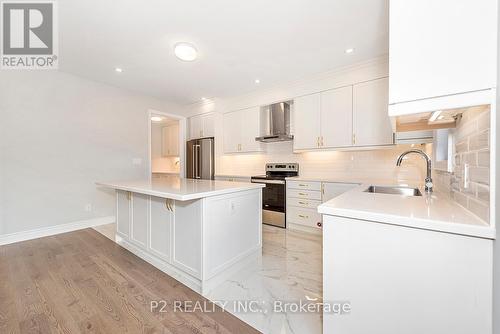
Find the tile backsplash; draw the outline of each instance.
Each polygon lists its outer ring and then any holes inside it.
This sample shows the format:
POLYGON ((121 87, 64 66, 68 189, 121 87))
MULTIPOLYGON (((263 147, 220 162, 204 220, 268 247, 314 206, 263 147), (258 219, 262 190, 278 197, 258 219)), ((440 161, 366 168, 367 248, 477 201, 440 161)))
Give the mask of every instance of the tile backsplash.
POLYGON ((443 187, 449 191, 452 198, 458 203, 486 222, 489 222, 490 194, 490 112, 489 108, 472 108, 463 113, 461 118, 457 122, 457 126, 454 132, 454 141, 455 149, 453 163, 453 172, 451 173, 436 171, 437 185, 443 187))

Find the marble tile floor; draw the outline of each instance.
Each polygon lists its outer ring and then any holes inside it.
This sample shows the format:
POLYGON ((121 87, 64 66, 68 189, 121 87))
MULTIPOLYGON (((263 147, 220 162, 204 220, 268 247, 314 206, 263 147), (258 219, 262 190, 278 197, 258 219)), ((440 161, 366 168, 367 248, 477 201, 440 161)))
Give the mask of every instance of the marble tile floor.
MULTIPOLYGON (((245 269, 236 273, 229 279, 205 296, 242 320, 263 333, 292 334, 309 334, 322 333, 322 317, 320 312, 305 313, 279 309, 286 304, 297 305, 301 302, 306 303, 320 303, 322 299, 322 236, 263 225, 263 248, 262 257, 255 261, 245 269), (274 305, 278 305, 278 310, 273 310, 274 305)), ((94 228, 114 241, 115 224, 111 224, 94 228)))

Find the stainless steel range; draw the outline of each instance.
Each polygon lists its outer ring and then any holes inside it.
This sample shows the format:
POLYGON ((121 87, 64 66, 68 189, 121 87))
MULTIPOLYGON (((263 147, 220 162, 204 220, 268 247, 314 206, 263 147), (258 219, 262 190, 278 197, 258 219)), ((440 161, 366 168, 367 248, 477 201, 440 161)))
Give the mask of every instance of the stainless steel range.
POLYGON ((266 185, 262 192, 263 223, 284 228, 286 227, 286 184, 285 177, 298 176, 299 166, 297 163, 270 163, 266 165, 266 175, 256 176, 251 177, 251 183, 261 183, 266 185))

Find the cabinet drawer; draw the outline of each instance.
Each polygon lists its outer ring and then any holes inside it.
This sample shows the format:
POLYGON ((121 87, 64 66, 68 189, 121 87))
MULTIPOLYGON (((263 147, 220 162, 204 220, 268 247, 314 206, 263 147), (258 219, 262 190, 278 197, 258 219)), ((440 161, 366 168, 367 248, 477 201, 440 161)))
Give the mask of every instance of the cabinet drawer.
POLYGON ((317 200, 313 200, 297 198, 288 198, 286 203, 290 206, 293 206, 305 208, 316 209, 321 203, 321 201, 317 200))
POLYGON ((294 198, 298 198, 316 200, 321 200, 321 192, 319 191, 302 190, 298 189, 288 189, 287 192, 287 197, 294 198))
POLYGON ((321 190, 321 182, 313 182, 295 181, 287 181, 288 188, 295 189, 301 189, 319 191, 321 190))
POLYGON ((319 228, 318 223, 321 224, 322 218, 320 214, 315 209, 311 209, 294 207, 289 207, 287 211, 287 221, 291 223, 312 227, 319 228))

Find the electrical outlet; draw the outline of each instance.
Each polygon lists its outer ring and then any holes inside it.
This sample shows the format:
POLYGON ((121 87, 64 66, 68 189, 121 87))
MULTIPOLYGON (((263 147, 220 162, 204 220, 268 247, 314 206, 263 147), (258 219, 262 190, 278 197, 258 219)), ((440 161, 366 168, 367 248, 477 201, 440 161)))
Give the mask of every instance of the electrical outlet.
POLYGON ((91 203, 87 203, 85 206, 85 208, 84 208, 86 212, 92 212, 92 205, 91 203))

